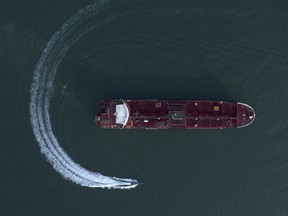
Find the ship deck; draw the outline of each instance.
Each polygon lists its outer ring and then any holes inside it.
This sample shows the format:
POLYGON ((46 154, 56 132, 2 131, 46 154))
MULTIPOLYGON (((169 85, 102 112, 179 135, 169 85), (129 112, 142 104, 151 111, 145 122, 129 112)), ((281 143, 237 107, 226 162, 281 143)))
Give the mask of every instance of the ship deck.
MULTIPOLYGON (((126 104, 129 110, 129 116, 126 124, 122 127, 127 128, 145 128, 149 129, 180 128, 228 128, 245 126, 251 123, 254 119, 254 110, 246 104, 217 101, 179 101, 157 100, 125 100, 121 102, 126 104)), ((115 115, 116 111, 116 106, 120 102, 115 100, 111 100, 109 101, 105 101, 97 105, 98 110, 104 107, 108 107, 108 111, 98 116, 97 124, 105 128, 119 128, 119 124, 116 124, 116 119, 115 115)))
POLYGON ((164 100, 160 101, 158 100, 156 101, 131 101, 127 102, 130 108, 130 114, 131 120, 134 124, 133 127, 146 128, 212 128, 235 127, 237 122, 236 116, 237 112, 237 104, 233 103, 221 102, 195 101, 170 101, 164 100), (218 107, 216 111, 212 109, 218 107))

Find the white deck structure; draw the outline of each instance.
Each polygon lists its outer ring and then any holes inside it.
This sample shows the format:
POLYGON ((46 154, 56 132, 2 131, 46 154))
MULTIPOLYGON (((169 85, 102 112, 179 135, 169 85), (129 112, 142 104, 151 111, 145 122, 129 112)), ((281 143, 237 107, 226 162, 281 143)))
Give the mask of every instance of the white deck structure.
POLYGON ((114 114, 116 117, 116 123, 118 124, 122 124, 124 126, 126 125, 129 118, 129 110, 126 104, 124 103, 125 104, 120 104, 116 105, 116 112, 114 114))

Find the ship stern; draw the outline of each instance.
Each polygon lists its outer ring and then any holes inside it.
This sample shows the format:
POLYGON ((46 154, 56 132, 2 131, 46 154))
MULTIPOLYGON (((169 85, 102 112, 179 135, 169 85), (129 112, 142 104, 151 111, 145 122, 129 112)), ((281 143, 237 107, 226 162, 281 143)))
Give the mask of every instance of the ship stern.
POLYGON ((110 108, 108 103, 104 101, 100 101, 96 103, 96 109, 95 122, 97 126, 102 127, 107 125, 108 123, 109 125, 110 115, 110 108))

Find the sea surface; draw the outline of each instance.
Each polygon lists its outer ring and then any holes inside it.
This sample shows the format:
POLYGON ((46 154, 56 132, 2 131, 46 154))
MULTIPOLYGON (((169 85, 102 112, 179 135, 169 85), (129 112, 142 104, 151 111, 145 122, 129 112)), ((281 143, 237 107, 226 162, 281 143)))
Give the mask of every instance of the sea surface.
POLYGON ((141 216, 288 216, 288 99, 288 2, 280 0, 203 1, 137 0, 70 1, 42 0, 17 1, 13 0, 0 0, 0 171, 0 216, 28 215, 33 216, 87 216, 93 215, 141 216), (251 126, 240 129, 212 130, 106 130, 95 127, 95 104, 99 99, 121 99, 220 100, 247 103, 255 109, 256 118, 251 126))

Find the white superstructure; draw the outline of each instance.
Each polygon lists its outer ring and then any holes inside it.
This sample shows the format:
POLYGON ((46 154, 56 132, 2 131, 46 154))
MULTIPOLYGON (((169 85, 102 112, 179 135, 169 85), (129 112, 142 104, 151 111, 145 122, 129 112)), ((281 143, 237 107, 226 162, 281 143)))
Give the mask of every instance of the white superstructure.
POLYGON ((124 103, 122 104, 120 104, 116 105, 116 112, 114 114, 116 117, 116 123, 119 124, 123 124, 121 125, 125 126, 129 118, 129 110, 126 104, 124 103))

